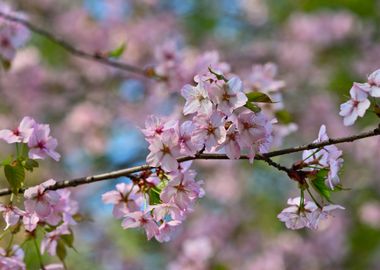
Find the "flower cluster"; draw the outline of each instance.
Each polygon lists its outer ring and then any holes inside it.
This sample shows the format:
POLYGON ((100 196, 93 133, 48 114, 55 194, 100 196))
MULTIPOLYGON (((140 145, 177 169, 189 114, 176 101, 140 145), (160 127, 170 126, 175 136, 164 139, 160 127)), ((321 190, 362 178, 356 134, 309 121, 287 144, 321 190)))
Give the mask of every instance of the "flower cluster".
POLYGON ((7 270, 25 270, 26 268, 24 261, 23 263, 24 256, 24 252, 18 245, 14 245, 10 251, 8 252, 2 248, 0 248, 0 269, 7 270))
POLYGON ((130 184, 122 183, 117 185, 115 190, 103 194, 103 202, 114 205, 113 215, 117 218, 123 218, 122 227, 127 228, 143 227, 149 240, 154 236, 159 241, 168 241, 174 228, 182 222, 188 213, 192 211, 195 200, 204 194, 200 181, 195 180, 196 172, 190 169, 191 162, 179 163, 177 159, 182 156, 194 156, 203 151, 211 152, 224 151, 229 158, 237 159, 243 154, 247 154, 252 162, 256 153, 264 153, 268 151, 272 142, 272 123, 262 112, 254 112, 244 107, 249 100, 243 90, 243 82, 236 76, 228 80, 222 75, 210 70, 206 73, 195 76, 196 85, 185 85, 181 91, 186 100, 183 111, 185 117, 190 115, 191 119, 181 123, 177 120, 164 120, 152 115, 147 118, 143 132, 149 144, 150 153, 147 158, 148 164, 157 168, 154 175, 139 177, 130 184))
POLYGON ((74 217, 78 211, 78 206, 77 202, 71 199, 69 190, 65 189, 55 191, 48 189, 56 183, 53 179, 51 179, 41 184, 27 189, 24 193, 25 200, 24 203, 25 211, 10 203, 9 205, 0 205, 0 210, 3 214, 6 225, 5 230, 17 224, 22 220, 25 230, 30 233, 34 232, 38 225, 42 225, 49 230, 42 242, 41 251, 43 254, 46 250, 50 255, 55 256, 57 243, 61 235, 67 235, 71 234, 69 227, 76 224, 74 217))
MULTIPOLYGON (((342 153, 335 145, 330 145, 314 150, 304 150, 302 157, 303 159, 293 165, 292 169, 298 171, 303 170, 304 176, 309 182, 304 179, 298 179, 300 182, 301 197, 287 199, 290 207, 284 209, 278 216, 279 220, 285 223, 286 227, 293 230, 307 227, 313 229, 317 229, 320 221, 326 219, 332 210, 339 209, 345 209, 341 206, 332 204, 321 205, 311 193, 310 186, 322 197, 330 201, 330 191, 336 188, 341 189, 339 176, 338 173, 343 164, 342 153), (304 190, 308 191, 314 201, 307 201, 304 197, 304 190)), ((319 131, 318 137, 313 143, 319 143, 329 140, 325 125, 322 125, 319 131)))
MULTIPOLYGON (((10 63, 15 56, 16 50, 23 46, 28 39, 30 34, 28 29, 21 25, 15 22, 11 22, 7 20, 0 18, 0 62, 5 62, 10 63)), ((0 4, 0 11, 3 13, 18 17, 19 18, 25 18, 24 14, 18 13, 13 12, 10 7, 4 4, 0 4)))
POLYGON ((323 206, 322 208, 315 203, 302 198, 303 197, 298 197, 294 198, 289 198, 287 202, 290 206, 284 209, 278 216, 280 221, 284 222, 287 228, 295 230, 307 227, 311 229, 317 229, 320 221, 325 219, 329 216, 331 211, 338 209, 345 209, 341 206, 332 204, 323 206))
POLYGON ((17 143, 21 143, 26 145, 29 149, 28 156, 31 159, 44 159, 49 156, 58 162, 60 158, 60 154, 55 151, 57 144, 57 140, 50 136, 50 129, 49 125, 45 124, 40 124, 30 117, 26 116, 22 120, 19 125, 19 126, 13 129, 6 129, 0 130, 0 139, 1 139, 10 144, 17 143))
MULTIPOLYGON (((303 157, 302 166, 306 167, 311 170, 319 171, 325 168, 328 172, 326 180, 326 184, 332 189, 340 183, 339 174, 338 176, 339 171, 343 164, 342 153, 335 145, 329 145, 316 150, 305 150, 303 153, 303 157)), ((327 141, 329 138, 327 134, 325 125, 322 125, 319 131, 318 138, 313 143, 318 143, 323 141, 327 141)))
POLYGON ((380 97, 380 68, 368 76, 368 79, 366 83, 357 83, 355 82, 350 90, 351 99, 340 106, 340 114, 344 119, 344 125, 349 126, 355 123, 358 117, 363 117, 365 113, 370 106, 370 102, 369 97, 378 98, 380 97))

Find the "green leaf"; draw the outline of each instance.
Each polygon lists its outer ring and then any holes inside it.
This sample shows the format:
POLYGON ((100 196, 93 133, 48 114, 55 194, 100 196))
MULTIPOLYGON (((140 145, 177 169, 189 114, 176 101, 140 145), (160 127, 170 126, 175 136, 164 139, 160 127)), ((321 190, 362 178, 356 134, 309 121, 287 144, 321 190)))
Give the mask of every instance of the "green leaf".
POLYGON ((319 193, 321 197, 325 198, 327 201, 331 202, 331 189, 327 186, 326 186, 325 182, 326 176, 327 178, 328 170, 326 169, 322 169, 311 179, 311 183, 315 191, 319 193))
POLYGON ((60 237, 63 241, 65 245, 71 248, 73 248, 74 236, 72 232, 71 233, 71 234, 64 235, 60 235, 62 236, 60 237))
POLYGON ((292 118, 289 112, 285 110, 280 110, 275 113, 275 115, 276 117, 279 122, 279 123, 284 124, 290 124, 292 122, 292 118))
POLYGON ((224 75, 216 73, 215 71, 210 68, 212 67, 208 67, 208 69, 210 72, 211 73, 216 76, 217 79, 219 80, 223 80, 224 82, 228 82, 228 80, 225 76, 224 78, 224 75))
POLYGON ((247 97, 249 102, 253 102, 268 103, 274 103, 268 95, 264 93, 260 92, 251 92, 246 94, 247 97))
POLYGON ((159 191, 157 191, 157 190, 153 188, 149 190, 149 200, 151 205, 161 204, 161 200, 159 195, 159 191))
POLYGON ((261 108, 254 104, 253 103, 247 102, 244 106, 254 112, 257 113, 261 111, 261 108))
POLYGON ((56 253, 57 253, 58 258, 59 258, 63 263, 67 255, 67 253, 64 241, 62 240, 58 240, 56 253))
POLYGON ((29 172, 33 172, 34 167, 35 168, 38 168, 39 167, 39 163, 35 160, 31 159, 28 159, 24 161, 23 160, 22 164, 26 170, 31 171, 29 172))
POLYGON ((126 44, 124 41, 121 45, 112 51, 108 52, 107 55, 109 58, 113 58, 117 59, 121 57, 124 52, 126 48, 126 44))
POLYGON ((4 166, 4 172, 7 180, 10 185, 11 188, 13 193, 18 193, 19 189, 23 188, 25 176, 25 171, 22 165, 17 160, 9 164, 4 166))

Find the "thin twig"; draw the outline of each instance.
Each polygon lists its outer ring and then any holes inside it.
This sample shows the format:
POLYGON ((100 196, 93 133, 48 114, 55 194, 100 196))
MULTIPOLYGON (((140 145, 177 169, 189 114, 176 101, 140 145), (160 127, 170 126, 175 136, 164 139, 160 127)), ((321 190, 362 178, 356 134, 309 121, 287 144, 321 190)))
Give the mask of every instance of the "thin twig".
POLYGON ((62 38, 55 35, 46 30, 39 27, 22 18, 17 17, 13 15, 7 14, 0 11, 0 15, 3 19, 17 23, 22 25, 27 28, 31 31, 44 37, 58 45, 70 53, 78 57, 86 59, 93 61, 116 68, 129 72, 141 75, 147 77, 155 79, 163 80, 164 78, 155 74, 149 68, 145 69, 128 64, 114 59, 109 58, 98 53, 90 53, 77 48, 70 44, 62 38))
MULTIPOLYGON (((371 131, 352 136, 331 139, 317 143, 313 143, 301 146, 292 147, 261 154, 256 155, 255 160, 262 160, 275 167, 280 170, 287 172, 289 175, 289 169, 278 164, 268 158, 302 151, 315 149, 330 145, 356 141, 361 139, 380 135, 380 127, 379 127, 371 131)), ((49 187, 50 190, 54 190, 88 184, 109 179, 114 179, 120 177, 125 177, 130 175, 136 173, 148 170, 155 169, 154 167, 147 165, 142 165, 101 174, 68 180, 58 182, 54 185, 49 187)), ((193 160, 225 160, 229 159, 225 154, 209 153, 200 153, 194 156, 189 156, 178 158, 178 162, 183 162, 193 160)), ((0 189, 0 196, 8 195, 11 194, 11 190, 7 188, 3 189, 0 189)), ((240 160, 249 159, 249 156, 244 155, 239 158, 240 160)), ((25 189, 21 189, 19 193, 23 193, 25 189)))

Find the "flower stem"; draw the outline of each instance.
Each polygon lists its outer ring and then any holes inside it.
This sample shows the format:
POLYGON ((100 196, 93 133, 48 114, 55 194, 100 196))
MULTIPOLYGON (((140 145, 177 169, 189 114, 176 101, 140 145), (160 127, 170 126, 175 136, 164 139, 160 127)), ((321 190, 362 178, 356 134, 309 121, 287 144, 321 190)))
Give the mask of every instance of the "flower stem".
POLYGON ((34 245, 36 249, 38 259, 40 264, 41 270, 45 270, 45 266, 44 266, 41 254, 36 238, 34 236, 33 243, 34 241, 34 245))

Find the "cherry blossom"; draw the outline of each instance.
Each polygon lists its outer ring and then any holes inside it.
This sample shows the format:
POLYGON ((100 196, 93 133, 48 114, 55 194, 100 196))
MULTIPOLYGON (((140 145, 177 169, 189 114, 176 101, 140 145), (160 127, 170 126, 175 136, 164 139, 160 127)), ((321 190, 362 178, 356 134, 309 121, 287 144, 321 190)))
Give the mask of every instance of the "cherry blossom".
POLYGON ((318 207, 315 203, 310 201, 306 201, 302 202, 300 197, 295 198, 289 198, 287 202, 290 207, 285 208, 277 217, 283 222, 285 223, 286 227, 293 230, 300 229, 304 227, 310 227, 310 221, 312 213, 316 211, 318 207))
POLYGON ((132 184, 120 183, 116 185, 116 190, 114 190, 107 192, 102 195, 102 199, 104 203, 109 204, 114 204, 113 212, 114 218, 122 218, 126 213, 138 211, 141 207, 141 201, 142 199, 141 194, 138 193, 138 188, 132 184))
POLYGON ((363 117, 366 111, 370 106, 370 102, 368 99, 368 95, 370 90, 367 84, 354 83, 350 91, 351 99, 345 103, 340 106, 340 115, 344 117, 344 125, 349 126, 353 124, 358 117, 363 117))
POLYGON ((216 147, 224 142, 226 138, 226 131, 224 125, 224 115, 219 112, 215 111, 209 116, 205 115, 200 115, 194 119, 195 124, 196 128, 193 134, 193 141, 198 144, 204 144, 207 151, 213 151, 216 147))
POLYGON ((157 235, 155 235, 155 239, 159 242, 166 242, 170 241, 174 232, 178 227, 181 223, 181 221, 176 220, 172 220, 167 222, 165 220, 159 227, 159 231, 157 235))
POLYGON ((149 212, 145 212, 138 211, 134 212, 128 213, 124 216, 124 218, 122 222, 122 227, 125 229, 132 228, 136 228, 140 227, 144 228, 148 239, 149 240, 154 236, 158 234, 159 230, 158 226, 154 220, 149 212))
POLYGON ((149 141, 156 137, 160 137, 163 132, 174 128, 175 130, 177 123, 177 121, 165 121, 162 119, 154 115, 149 115, 151 116, 148 116, 145 122, 145 129, 142 129, 142 131, 148 141, 149 141))
POLYGON ((7 254, 7 252, 2 248, 0 248, 0 269, 5 270, 25 270, 26 268, 24 261, 23 263, 24 255, 24 251, 18 245, 14 245, 12 248, 12 252, 11 253, 12 255, 7 254))
POLYGON ((150 153, 147 157, 147 161, 150 165, 155 167, 160 166, 165 170, 170 171, 176 170, 178 167, 178 163, 176 158, 179 157, 180 152, 180 148, 178 144, 178 135, 173 129, 166 131, 162 134, 160 138, 156 138, 152 140, 151 144, 149 146, 150 153))
POLYGON ((245 105, 248 99, 247 98, 243 91, 243 84, 239 77, 233 77, 226 83, 222 85, 224 86, 218 88, 215 94, 216 102, 218 105, 218 109, 227 115, 229 115, 236 109, 241 107, 245 105))
POLYGON ((58 241, 62 235, 67 235, 71 234, 71 233, 66 225, 62 225, 57 228, 51 232, 47 233, 44 238, 41 242, 41 248, 40 246, 41 252, 42 254, 46 252, 47 252, 52 256, 56 256, 58 241))
POLYGON ((6 228, 5 226, 4 230, 7 230, 9 227, 14 225, 17 224, 20 219, 20 218, 24 213, 22 210, 15 206, 11 204, 7 205, 0 204, 0 212, 4 213, 3 214, 3 217, 6 223, 6 228))
POLYGON ((181 154, 186 155, 193 155, 202 148, 202 145, 197 143, 196 141, 192 140, 192 136, 195 129, 195 124, 191 121, 186 121, 181 124, 179 131, 179 142, 181 149, 181 154))
MULTIPOLYGON (((315 150, 305 150, 303 153, 303 162, 307 164, 312 165, 314 169, 317 165, 320 169, 325 168, 329 169, 326 181, 329 187, 333 190, 336 185, 338 185, 340 181, 338 173, 343 164, 342 151, 338 149, 335 145, 328 145, 321 149, 315 150)), ((322 125, 319 131, 318 138, 313 142, 317 143, 328 140, 329 138, 326 131, 326 126, 322 125)))
POLYGON ((28 143, 29 139, 32 134, 34 130, 35 120, 30 117, 27 116, 23 118, 18 127, 12 130, 5 129, 0 131, 0 138, 8 143, 28 143))
POLYGON ((195 182, 195 172, 191 171, 184 173, 182 173, 170 180, 168 184, 163 191, 160 196, 161 200, 165 203, 169 203, 173 202, 182 210, 188 209, 196 198, 202 197, 204 192, 199 183, 195 182))
POLYGON ((28 146, 30 149, 29 154, 29 158, 34 159, 43 159, 49 156, 55 160, 59 162, 60 156, 55 150, 57 146, 57 140, 49 135, 50 131, 49 125, 41 124, 35 124, 33 132, 29 139, 28 146))
POLYGON ((185 115, 196 113, 200 113, 202 114, 209 115, 212 111, 212 103, 210 99, 204 83, 200 80, 197 85, 195 87, 191 85, 185 85, 181 91, 182 95, 186 100, 186 103, 184 107, 183 111, 185 115))
POLYGON ((368 83, 370 87, 370 95, 374 97, 380 97, 380 69, 378 69, 372 73, 368 76, 368 83))

